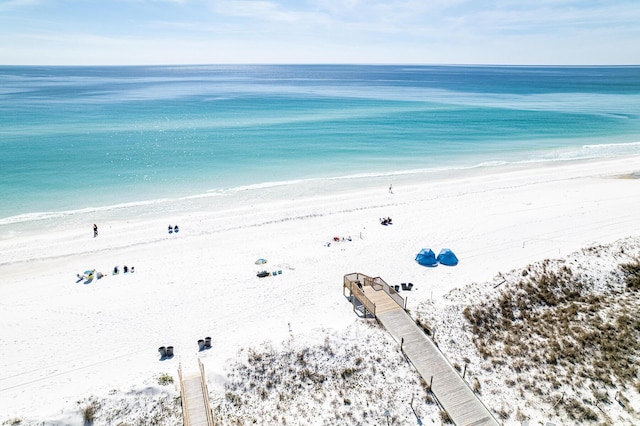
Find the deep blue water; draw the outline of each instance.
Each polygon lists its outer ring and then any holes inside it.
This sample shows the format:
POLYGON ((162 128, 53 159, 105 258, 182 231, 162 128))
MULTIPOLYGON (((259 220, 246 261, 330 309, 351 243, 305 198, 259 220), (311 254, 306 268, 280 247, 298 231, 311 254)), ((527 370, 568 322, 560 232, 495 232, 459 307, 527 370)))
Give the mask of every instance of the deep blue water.
POLYGON ((189 196, 247 186, 312 179, 417 172, 531 161, 556 161, 582 158, 640 154, 640 67, 540 67, 285 65, 240 66, 91 67, 0 67, 0 225, 33 220, 43 215, 166 198, 189 196))

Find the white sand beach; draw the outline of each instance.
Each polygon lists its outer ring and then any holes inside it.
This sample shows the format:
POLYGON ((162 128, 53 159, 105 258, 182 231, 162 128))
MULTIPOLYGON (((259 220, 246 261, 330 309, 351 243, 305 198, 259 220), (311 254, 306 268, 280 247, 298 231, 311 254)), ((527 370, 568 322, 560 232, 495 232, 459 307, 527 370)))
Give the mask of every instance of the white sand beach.
MULTIPOLYGON (((587 247, 640 237, 640 180, 632 176, 640 171, 640 157, 474 169, 416 181, 414 176, 395 176, 385 181, 365 182, 360 190, 348 188, 338 179, 329 187, 285 195, 286 188, 274 187, 260 192, 260 198, 247 195, 244 205, 218 203, 214 196, 202 209, 144 217, 101 219, 92 218, 34 232, 4 233, 0 242, 0 348, 0 424, 83 424, 81 409, 92 396, 102 401, 103 413, 96 416, 95 424, 138 424, 124 416, 118 418, 108 400, 118 398, 118 409, 144 417, 160 411, 158 399, 165 392, 171 402, 179 395, 177 369, 196 370, 199 357, 205 368, 211 400, 222 424, 242 424, 252 419, 261 424, 365 424, 343 417, 349 409, 369 410, 370 424, 385 424, 384 411, 389 410, 395 424, 417 424, 408 401, 422 389, 416 371, 401 361, 399 350, 384 330, 371 325, 374 320, 360 318, 342 293, 343 276, 354 271, 383 278, 388 284, 415 283, 411 292, 405 292, 410 312, 446 312, 454 293, 471 285, 489 289, 497 276, 545 259, 560 259, 587 247), (358 353, 381 356, 378 369, 387 369, 386 382, 365 384, 381 393, 377 396, 353 390, 353 405, 336 407, 300 392, 301 397, 276 414, 256 396, 237 410, 244 417, 232 419, 233 406, 226 400, 232 367, 258 347, 276 354, 330 344, 336 360, 318 360, 318 368, 329 369, 358 353), (413 261, 420 248, 452 249, 461 262, 455 267, 424 268, 413 261), (76 274, 94 269, 105 274, 105 278, 77 282, 76 274), (255 277, 262 267, 253 263, 259 258, 266 258, 265 270, 283 273, 263 278, 255 277), (175 357, 160 361, 158 346, 174 346, 175 357), (212 349, 198 352, 197 340, 212 336, 212 349), (135 273, 111 275, 115 266, 135 266, 135 273), (157 384, 164 373, 176 380, 169 387, 157 384), (168 224, 180 224, 180 233, 167 234, 168 224), (380 226, 381 217, 391 217, 394 225, 380 226), (99 224, 99 237, 93 238, 92 223, 99 224)), ((494 411, 508 402, 533 421, 559 421, 541 405, 528 406, 485 373, 484 401, 494 411)), ((435 405, 416 404, 422 422, 440 422, 435 405)), ((612 414, 628 425, 640 420, 623 410, 612 414)), ((439 338, 444 342, 459 337, 441 325, 439 338)), ((461 328, 465 317, 450 315, 447 320, 461 328)), ((459 357, 452 345, 442 344, 444 354, 459 357)), ((597 276, 599 264, 587 263, 581 266, 597 276)), ((180 424, 180 416, 163 424, 180 424)), ((506 424, 521 424, 512 416, 506 424)))

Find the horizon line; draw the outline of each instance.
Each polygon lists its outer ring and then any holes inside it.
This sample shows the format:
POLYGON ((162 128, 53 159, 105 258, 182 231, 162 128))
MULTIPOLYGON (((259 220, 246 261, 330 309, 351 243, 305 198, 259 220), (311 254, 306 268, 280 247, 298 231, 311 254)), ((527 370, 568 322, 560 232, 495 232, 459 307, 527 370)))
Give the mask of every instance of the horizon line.
POLYGON ((303 63, 287 62, 259 63, 244 62, 236 63, 230 62, 228 63, 163 63, 145 64, 141 63, 137 64, 133 63, 111 64, 0 64, 0 67, 173 67, 218 66, 436 66, 459 67, 510 67, 514 68, 533 67, 543 68, 548 67, 576 68, 585 67, 599 68, 612 67, 622 68, 627 67, 629 68, 640 67, 640 63, 636 64, 535 64, 482 63, 379 63, 315 62, 303 63))

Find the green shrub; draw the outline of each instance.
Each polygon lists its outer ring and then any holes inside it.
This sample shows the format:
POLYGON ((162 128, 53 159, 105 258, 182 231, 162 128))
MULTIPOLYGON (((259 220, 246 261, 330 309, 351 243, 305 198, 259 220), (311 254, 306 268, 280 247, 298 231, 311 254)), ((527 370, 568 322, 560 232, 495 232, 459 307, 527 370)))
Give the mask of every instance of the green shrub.
POLYGON ((158 384, 164 386, 174 383, 174 380, 172 376, 168 374, 164 373, 158 377, 158 384))

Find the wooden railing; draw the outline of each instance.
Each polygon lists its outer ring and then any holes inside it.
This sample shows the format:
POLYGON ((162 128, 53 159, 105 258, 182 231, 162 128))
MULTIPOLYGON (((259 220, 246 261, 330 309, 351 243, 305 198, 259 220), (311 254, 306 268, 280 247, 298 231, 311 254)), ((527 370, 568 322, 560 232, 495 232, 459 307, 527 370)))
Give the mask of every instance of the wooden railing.
POLYGON ((184 389, 183 377, 181 364, 180 362, 178 370, 180 385, 180 389, 181 401, 183 416, 183 426, 190 426, 189 422, 188 409, 188 404, 184 389))
POLYGON ((404 309, 406 308, 405 303, 405 299, 401 296, 398 293, 395 289, 386 283, 383 279, 379 277, 374 277, 376 278, 371 278, 373 288, 377 290, 384 290, 398 305, 404 309))
POLYGON ((207 420, 208 425, 214 425, 212 412, 209 399, 208 391, 206 383, 206 378, 203 364, 199 358, 198 360, 200 370, 201 378, 201 383, 206 412, 207 420))
MULTIPOLYGON (((357 299, 362 303, 365 310, 370 312, 375 316, 376 312, 376 308, 375 303, 369 300, 362 290, 358 285, 359 282, 350 282, 350 290, 357 299)), ((355 299, 353 302, 355 303, 355 299)))

